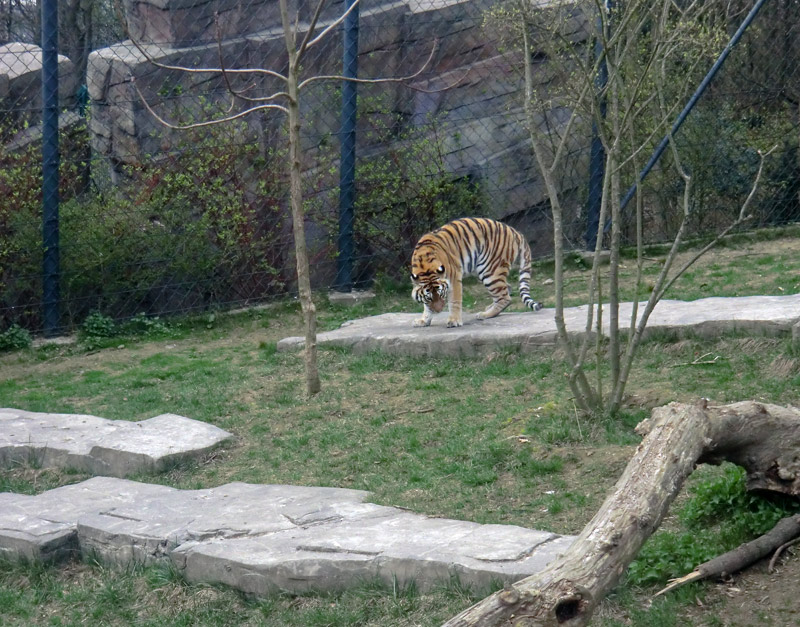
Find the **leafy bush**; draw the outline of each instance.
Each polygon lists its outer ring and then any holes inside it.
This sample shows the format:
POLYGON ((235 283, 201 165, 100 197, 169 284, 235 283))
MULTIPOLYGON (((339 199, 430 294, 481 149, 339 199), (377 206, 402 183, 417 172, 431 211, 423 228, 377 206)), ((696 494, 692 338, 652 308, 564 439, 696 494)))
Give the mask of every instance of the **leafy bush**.
POLYGON ((13 324, 5 331, 0 334, 0 351, 4 351, 17 350, 29 347, 32 343, 32 339, 30 333, 19 325, 13 324))
MULTIPOLYGON (((42 173, 40 144, 33 141, 13 149, 4 149, 0 155, 0 326, 18 324, 31 328, 39 327, 39 308, 29 305, 39 301, 41 293, 41 248, 42 173)), ((83 191, 87 183, 86 174, 85 150, 88 146, 85 124, 59 133, 61 155, 69 155, 71 159, 62 159, 59 177, 59 197, 66 202, 83 191)), ((17 128, 12 126, 7 118, 0 118, 0 137, 5 141, 13 140, 17 128)))
POLYGON ((169 330, 169 326, 157 316, 149 317, 143 313, 139 313, 123 325, 124 331, 131 334, 149 336, 166 334, 169 330))
POLYGON ((102 338, 112 337, 118 334, 118 329, 113 319, 100 313, 95 311, 88 315, 81 326, 83 332, 87 337, 102 338))
MULTIPOLYGON (((280 275, 288 254, 281 207, 285 189, 281 176, 281 153, 263 151, 255 140, 248 139, 244 127, 231 124, 207 129, 201 134, 179 134, 169 156, 123 167, 120 185, 107 193, 63 194, 60 210, 60 285, 65 327, 77 325, 94 309, 116 319, 130 317, 142 312, 152 315, 203 308, 219 302, 237 302, 284 292, 289 277, 280 275)), ((39 303, 42 256, 40 205, 40 175, 33 175, 36 155, 18 155, 15 166, 0 173, 0 192, 17 198, 0 206, 0 293, 4 294, 0 312, 26 310, 25 326, 40 327, 38 307, 24 307, 24 303, 39 303)), ((63 165, 62 180, 69 175, 69 164, 63 165)))
POLYGON ((630 566, 627 575, 629 582, 638 585, 662 583, 669 579, 687 574, 700 564, 717 556, 772 529, 781 518, 800 511, 800 503, 787 499, 769 499, 747 492, 745 471, 740 467, 727 463, 720 477, 700 482, 691 491, 693 496, 682 509, 679 517, 687 530, 680 532, 660 532, 651 537, 645 544, 637 559, 630 566))

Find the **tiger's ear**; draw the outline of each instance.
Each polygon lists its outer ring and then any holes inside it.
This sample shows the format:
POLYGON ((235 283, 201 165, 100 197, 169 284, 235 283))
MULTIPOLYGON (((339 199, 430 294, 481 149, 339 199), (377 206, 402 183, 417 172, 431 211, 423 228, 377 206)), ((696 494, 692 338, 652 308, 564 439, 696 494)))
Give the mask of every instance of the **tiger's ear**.
POLYGON ((444 273, 445 269, 443 265, 440 265, 438 269, 437 270, 438 273, 440 274, 444 273))
POLYGON ((411 278, 413 281, 417 281, 418 279, 418 275, 412 272, 411 274, 411 278))

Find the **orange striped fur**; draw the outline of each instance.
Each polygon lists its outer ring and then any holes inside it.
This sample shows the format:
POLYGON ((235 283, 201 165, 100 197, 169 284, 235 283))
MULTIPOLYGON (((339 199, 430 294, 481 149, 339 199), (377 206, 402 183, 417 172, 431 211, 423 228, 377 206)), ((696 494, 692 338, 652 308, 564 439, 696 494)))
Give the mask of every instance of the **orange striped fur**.
POLYGON ((488 218, 464 218, 455 220, 421 237, 413 251, 411 260, 412 298, 424 306, 422 317, 414 321, 414 326, 429 326, 433 315, 442 311, 446 302, 449 306, 448 327, 462 327, 462 277, 475 273, 494 299, 492 303, 485 311, 478 314, 479 319, 491 318, 500 314, 512 302, 508 276, 513 263, 519 262, 519 290, 523 303, 536 312, 542 305, 532 299, 529 292, 531 257, 530 247, 522 234, 506 224, 488 218))

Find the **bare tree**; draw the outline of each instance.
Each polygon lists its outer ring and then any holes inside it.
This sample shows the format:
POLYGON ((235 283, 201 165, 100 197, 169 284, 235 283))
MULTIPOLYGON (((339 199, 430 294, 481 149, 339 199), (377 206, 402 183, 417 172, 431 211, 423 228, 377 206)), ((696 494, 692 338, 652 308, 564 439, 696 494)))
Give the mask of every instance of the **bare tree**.
MULTIPOLYGON (((673 137, 669 135, 669 158, 661 171, 671 168, 682 191, 675 203, 682 215, 669 252, 653 285, 645 284, 643 266, 643 216, 647 199, 639 184, 633 201, 637 255, 633 313, 627 323, 619 318, 620 290, 620 253, 624 220, 621 200, 626 181, 636 181, 641 165, 658 139, 668 133, 675 116, 726 40, 725 32, 712 30, 705 19, 711 5, 702 2, 676 3, 669 0, 654 3, 643 0, 619 3, 561 1, 541 7, 523 0, 511 0, 492 16, 510 27, 505 31, 523 51, 525 84, 525 107, 532 149, 553 211, 556 303, 555 318, 560 342, 565 349, 569 381, 576 403, 587 413, 614 413, 620 408, 634 358, 651 312, 675 281, 700 255, 678 269, 673 266, 692 217, 692 176, 673 137), (596 248, 589 283, 589 309, 579 341, 569 333, 564 320, 563 242, 565 210, 559 178, 570 146, 578 133, 586 136, 593 122, 605 151, 605 169, 596 248), (543 85, 536 78, 542 57, 558 78, 543 85), (561 125, 553 121, 552 110, 569 110, 569 119, 561 125), (601 273, 601 251, 607 244, 611 258, 607 271, 601 273), (597 79, 602 65, 607 73, 605 84, 598 87, 597 79), (589 365, 594 365, 594 381, 587 374, 589 365), (592 42, 598 43, 599 54, 592 49, 592 42), (637 305, 643 297, 646 301, 643 309, 637 305)), ((749 194, 742 202, 736 218, 702 252, 707 250, 732 229, 747 221, 767 151, 764 151, 749 194)))
POLYGON ((305 325, 305 345, 304 354, 306 389, 308 395, 315 395, 321 388, 317 362, 316 311, 312 296, 305 234, 303 201, 301 127, 302 123, 300 101, 302 90, 318 81, 338 81, 349 80, 362 83, 403 82, 419 76, 430 64, 436 49, 435 43, 427 59, 419 69, 409 76, 388 78, 354 79, 336 75, 312 75, 303 79, 303 63, 309 51, 318 46, 335 31, 349 13, 356 9, 360 0, 353 2, 343 14, 322 28, 317 29, 327 0, 319 0, 307 24, 300 24, 299 11, 291 11, 287 0, 279 0, 281 21, 288 60, 285 73, 267 68, 229 68, 222 63, 221 36, 217 36, 220 47, 220 63, 218 67, 193 68, 160 63, 151 57, 143 46, 132 40, 142 54, 154 65, 166 69, 190 73, 214 73, 222 76, 232 99, 231 106, 241 101, 246 104, 241 110, 221 117, 184 125, 172 123, 158 114, 137 87, 139 95, 148 110, 160 123, 169 128, 182 130, 229 122, 258 111, 271 110, 285 114, 288 144, 290 199, 299 294, 305 325), (233 77, 246 77, 258 75, 276 79, 282 86, 278 91, 260 96, 252 96, 252 84, 240 89, 234 86, 233 77))

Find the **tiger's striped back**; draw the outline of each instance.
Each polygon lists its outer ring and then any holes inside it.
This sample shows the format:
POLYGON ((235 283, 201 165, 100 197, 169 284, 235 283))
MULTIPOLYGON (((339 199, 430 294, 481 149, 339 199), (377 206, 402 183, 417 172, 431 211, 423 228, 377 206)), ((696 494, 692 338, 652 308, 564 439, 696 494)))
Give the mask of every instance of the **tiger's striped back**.
POLYGON ((421 237, 412 254, 411 271, 413 285, 412 297, 425 306, 422 318, 414 323, 419 326, 429 326, 432 315, 441 311, 446 300, 450 305, 450 318, 447 326, 461 326, 461 280, 463 276, 475 273, 492 295, 493 305, 477 316, 481 319, 495 317, 511 303, 508 275, 513 263, 519 262, 519 285, 520 295, 524 304, 535 311, 542 307, 530 295, 530 281, 531 253, 529 245, 521 233, 504 223, 485 218, 463 218, 451 222, 421 237))

